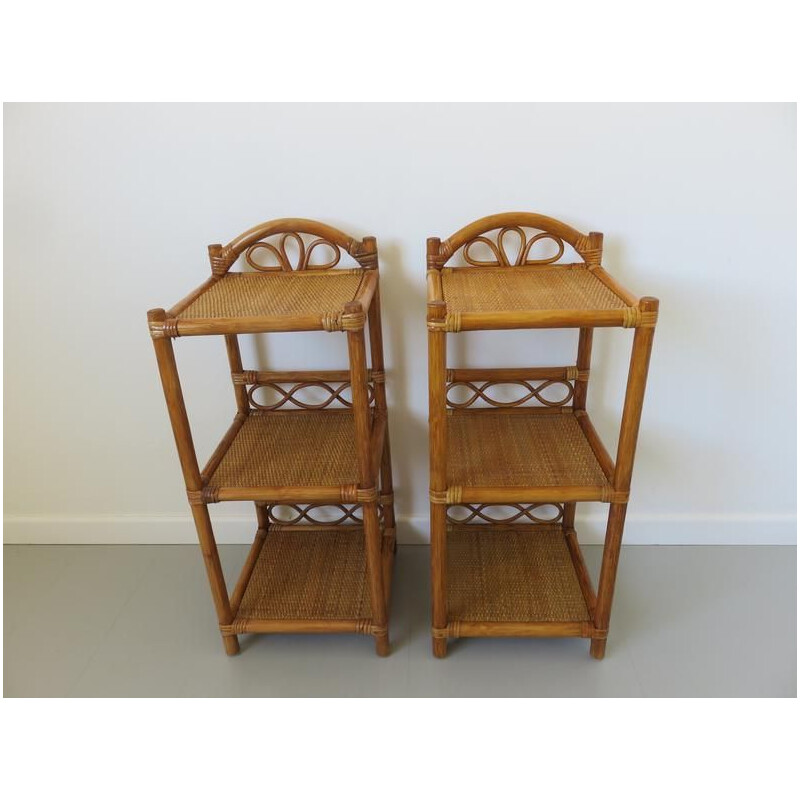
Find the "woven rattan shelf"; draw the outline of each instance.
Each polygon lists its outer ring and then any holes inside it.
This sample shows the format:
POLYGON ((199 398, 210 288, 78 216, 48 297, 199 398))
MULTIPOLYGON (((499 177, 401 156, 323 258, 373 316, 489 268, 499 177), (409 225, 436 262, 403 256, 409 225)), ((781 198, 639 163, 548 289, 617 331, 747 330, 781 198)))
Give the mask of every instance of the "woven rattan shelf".
POLYGON ((591 639, 591 655, 603 658, 658 304, 654 298, 636 299, 602 268, 602 234, 584 234, 554 219, 531 213, 508 213, 479 219, 445 240, 428 239, 428 291, 431 539, 434 655, 444 657, 448 638, 463 636, 577 636, 591 639), (572 328, 579 330, 576 364, 563 367, 446 368, 446 336, 466 330, 572 328), (616 459, 612 460, 585 411, 594 327, 636 328, 616 459), (576 502, 597 501, 610 504, 607 531, 597 594, 585 566, 574 528, 576 502), (458 253, 463 264, 446 266, 458 253))
POLYGON ((458 637, 461 628, 477 628, 485 623, 504 623, 507 627, 515 623, 568 624, 576 636, 590 630, 590 614, 562 527, 548 524, 505 526, 473 524, 469 525, 448 525, 447 537, 448 601, 450 634, 458 637))
MULTIPOLYGON (((319 411, 300 410, 290 411, 269 411, 253 410, 247 415, 237 416, 231 428, 235 438, 224 441, 204 472, 203 496, 207 502, 230 500, 252 500, 271 501, 294 500, 345 502, 352 501, 358 490, 359 477, 355 441, 355 419, 351 409, 330 409, 319 411)), ((372 452, 381 452, 385 432, 385 417, 379 417, 379 424, 370 426, 370 448, 372 452)))
POLYGON ((255 227, 227 244, 209 246, 212 277, 169 310, 155 309, 147 315, 191 509, 196 525, 226 653, 239 652, 238 635, 245 633, 296 632, 355 632, 374 636, 377 654, 389 653, 387 612, 394 554, 395 528, 382 344, 376 239, 354 240, 336 229, 308 220, 283 218, 255 227), (173 338, 202 335, 223 335, 236 405, 235 419, 201 472, 198 465, 173 352, 173 338), (285 331, 344 332, 349 360, 348 369, 286 371, 244 370, 237 334, 285 331), (220 565, 208 505, 233 500, 255 502, 257 533, 236 587, 229 596, 220 565), (247 272, 229 272, 240 257, 247 272), (340 265, 343 256, 349 256, 353 265, 340 265), (368 369, 367 342, 372 366, 368 369))
MULTIPOLYGON (((241 599, 233 609, 234 618, 228 630, 234 634, 303 631, 372 632, 372 611, 363 527, 354 525, 343 525, 324 527, 274 525, 268 536, 257 536, 251 560, 252 570, 247 572, 234 593, 234 601, 241 599)), ((383 537, 382 562, 388 578, 394 551, 394 540, 390 533, 383 537)), ((390 583, 387 579, 385 586, 387 604, 390 583)))
MULTIPOLYGON (((502 502, 506 497, 508 487, 529 487, 526 495, 514 490, 514 499, 531 501, 542 500, 603 500, 610 491, 609 482, 577 416, 569 409, 526 408, 508 409, 452 410, 448 412, 447 487, 451 494, 466 502, 502 502)), ((602 447, 596 438, 596 446, 602 447)))

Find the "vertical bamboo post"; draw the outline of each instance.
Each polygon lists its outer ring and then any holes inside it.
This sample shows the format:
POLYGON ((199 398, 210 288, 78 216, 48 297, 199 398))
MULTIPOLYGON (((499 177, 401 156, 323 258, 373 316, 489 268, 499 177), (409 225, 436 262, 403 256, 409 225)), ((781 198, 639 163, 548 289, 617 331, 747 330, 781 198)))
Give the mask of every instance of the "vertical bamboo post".
MULTIPOLYGON (((171 340, 164 336, 153 338, 159 372, 187 491, 198 492, 203 488, 180 383, 171 340)), ((191 508, 218 618, 220 625, 229 625, 232 621, 231 608, 207 506, 193 504, 191 508)), ((238 638, 234 635, 223 635, 223 642, 227 655, 236 655, 239 651, 238 638)), ((166 317, 164 309, 156 309, 148 312, 148 322, 162 322, 166 317)))
MULTIPOLYGON (((428 336, 430 491, 440 495, 446 492, 447 485, 446 470, 447 448, 446 391, 446 333, 441 326, 446 314, 446 304, 441 301, 432 301, 428 303, 428 336)), ((432 610, 433 628, 442 630, 447 624, 446 583, 446 505, 440 502, 430 502, 430 509, 432 610)), ((434 634, 432 642, 434 656, 438 658, 446 657, 447 639, 434 634)))
MULTIPOLYGON (((655 327, 651 326, 636 327, 632 349, 614 476, 614 490, 620 492, 629 492, 630 486, 655 327)), ((610 507, 598 589, 594 623, 596 628, 607 632, 608 627, 627 507, 627 503, 612 503, 610 507)), ((606 638, 592 639, 590 654, 600 660, 605 654, 606 638)), ((651 297, 643 297, 638 305, 642 312, 658 312, 659 301, 651 297)))
MULTIPOLYGON (((590 370, 593 337, 593 328, 580 328, 579 333, 576 364, 578 372, 590 370)), ((586 410, 588 379, 584 380, 576 379, 573 398, 573 409, 578 410, 586 410)), ((565 503, 563 525, 565 530, 574 529, 576 502, 565 503)))
MULTIPOLYGON (((371 475, 371 430, 367 383, 366 351, 363 327, 358 329, 347 329, 347 335, 351 382, 352 402, 355 424, 356 446, 360 489, 376 489, 376 476, 371 475)), ((376 653, 381 656, 389 655, 389 644, 383 583, 381 551, 381 536, 377 510, 377 495, 373 501, 362 503, 366 556, 369 578, 373 624, 379 630, 375 634, 376 653)), ((363 315, 363 308, 360 302, 355 301, 345 304, 344 314, 363 315)))
MULTIPOLYGON (((380 298, 380 284, 375 289, 368 313, 368 327, 370 347, 370 357, 372 371, 383 373, 385 369, 383 347, 380 298)), ((389 431, 387 423, 381 460, 380 477, 381 494, 392 496, 393 492, 389 431)), ((388 415, 385 383, 381 381, 374 381, 373 386, 376 410, 384 416, 388 415)), ((384 526, 388 528, 395 529, 394 502, 391 500, 383 504, 384 526)), ((377 245, 374 237, 367 237, 363 240, 368 250, 377 254, 377 245)))
MULTIPOLYGON (((226 334, 224 338, 231 373, 241 373, 243 370, 240 349, 237 334, 226 334)), ((234 384, 234 391, 238 412, 248 413, 249 408, 246 386, 239 384, 234 384)))

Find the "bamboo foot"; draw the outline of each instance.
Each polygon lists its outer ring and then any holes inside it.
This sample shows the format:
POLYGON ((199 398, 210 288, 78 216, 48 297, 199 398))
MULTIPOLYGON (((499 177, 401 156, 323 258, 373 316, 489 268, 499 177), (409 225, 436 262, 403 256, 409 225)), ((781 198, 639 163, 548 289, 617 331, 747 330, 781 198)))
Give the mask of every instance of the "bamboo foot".
POLYGON ((444 658, 447 653, 447 639, 441 638, 432 638, 433 648, 433 653, 434 657, 439 658, 444 658))
POLYGON ((592 639, 590 647, 590 655, 597 660, 601 660, 604 658, 606 646, 606 639, 592 639))
POLYGON ((390 646, 388 634, 375 635, 375 648, 377 656, 385 657, 390 654, 390 646))
POLYGON ((237 636, 233 635, 234 636, 223 636, 223 642, 226 654, 232 656, 239 654, 240 648, 237 636))

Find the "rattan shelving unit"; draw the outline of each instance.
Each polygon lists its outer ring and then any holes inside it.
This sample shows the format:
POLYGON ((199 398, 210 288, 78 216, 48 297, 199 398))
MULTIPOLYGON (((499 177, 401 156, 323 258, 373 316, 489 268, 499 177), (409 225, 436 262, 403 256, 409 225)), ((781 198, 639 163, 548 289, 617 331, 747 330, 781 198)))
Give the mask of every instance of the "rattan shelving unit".
POLYGON ((358 241, 327 225, 304 219, 278 219, 253 228, 225 245, 209 245, 212 277, 168 311, 155 308, 147 316, 189 501, 195 522, 226 652, 231 656, 239 651, 238 634, 290 632, 354 632, 373 635, 379 656, 389 654, 387 614, 395 546, 395 529, 381 326, 377 246, 373 236, 358 241), (198 466, 173 351, 173 338, 204 335, 224 336, 236 404, 234 420, 202 470, 198 466), (244 370, 237 335, 287 331, 322 331, 346 336, 349 365, 347 370, 292 371, 244 370), (229 596, 221 568, 208 505, 224 501, 254 501, 257 531, 238 582, 229 596), (253 271, 230 272, 239 256, 253 271), (353 268, 339 266, 344 254, 352 259, 353 268))
POLYGON ((429 238, 427 252, 431 522, 434 655, 445 657, 448 638, 475 636, 577 636, 591 639, 590 653, 599 660, 604 654, 643 399, 659 301, 649 297, 638 300, 615 282, 601 265, 602 233, 584 234, 555 219, 532 213, 508 213, 486 217, 467 226, 444 241, 429 238), (537 328, 579 328, 576 364, 566 366, 481 369, 447 369, 446 336, 464 331, 537 328), (610 457, 585 410, 594 327, 635 328, 616 462, 610 457), (597 592, 593 588, 575 531, 576 502, 599 501, 610 504, 603 557, 597 592), (567 245, 577 254, 570 264, 564 261, 567 245), (464 265, 445 266, 459 252, 464 265))

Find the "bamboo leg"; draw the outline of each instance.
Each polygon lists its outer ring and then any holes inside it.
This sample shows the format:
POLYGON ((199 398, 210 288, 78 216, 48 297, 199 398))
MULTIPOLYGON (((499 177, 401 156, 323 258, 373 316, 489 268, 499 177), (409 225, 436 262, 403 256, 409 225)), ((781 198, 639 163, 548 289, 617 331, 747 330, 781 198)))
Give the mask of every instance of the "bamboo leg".
MULTIPOLYGON (((165 337, 153 339, 160 376, 187 491, 198 491, 203 487, 181 388, 171 340, 165 337)), ((192 505, 191 507, 208 576, 210 587, 220 625, 228 625, 233 621, 229 599, 219 559, 208 510, 205 505, 192 505)), ((238 637, 226 634, 223 638, 226 653, 233 655, 239 652, 238 637)), ((150 321, 163 320, 166 313, 161 309, 147 313, 150 321)))
MULTIPOLYGON (((359 489, 376 489, 377 475, 371 475, 370 416, 367 383, 365 336, 363 329, 348 330, 347 334, 351 379, 352 401, 355 425, 356 447, 359 476, 359 489)), ((362 504, 364 524, 365 546, 370 589, 373 625, 378 629, 375 635, 376 653, 382 656, 388 655, 389 649, 381 551, 381 535, 377 512, 377 490, 376 500, 362 504)), ((345 312, 357 314, 363 311, 361 304, 355 301, 345 305, 345 312)))
MULTIPOLYGON (((429 362, 429 406, 430 492, 444 493, 447 487, 446 476, 447 437, 446 402, 446 335, 442 329, 429 327, 428 338, 429 362)), ((430 502, 430 511, 432 611, 433 628, 441 630, 447 626, 446 581, 446 504, 430 502)), ((444 318, 445 304, 439 301, 428 302, 428 322, 438 322, 444 318)), ((432 638, 433 655, 442 659, 447 653, 447 639, 434 634, 432 638)))
POLYGON ((362 505, 363 511, 366 554, 370 588, 373 623, 379 630, 375 634, 375 641, 376 653, 380 656, 388 656, 390 651, 387 624, 386 606, 383 582, 383 567, 381 551, 381 534, 378 519, 376 502, 362 505))
MULTIPOLYGON (((444 504, 431 503, 430 507, 431 511, 431 575, 433 606, 433 628, 444 629, 447 624, 446 589, 446 508, 444 504)), ((434 657, 443 658, 447 655, 447 639, 433 635, 432 646, 434 657)))
MULTIPOLYGON (((654 333, 654 327, 638 327, 635 332, 633 344, 614 475, 614 490, 629 492, 654 333)), ((623 503, 613 503, 610 507, 594 617, 595 627, 604 631, 608 629, 627 506, 623 503)), ((606 642, 605 638, 592 639, 590 654, 600 660, 605 654, 606 642)), ((658 310, 658 299, 646 297, 640 300, 640 310, 654 312, 658 310)))
MULTIPOLYGON (((218 617, 220 624, 230 624, 232 620, 232 614, 224 578, 221 567, 209 513, 206 505, 192 505, 192 511, 211 589, 218 617)), ((223 644, 228 655, 235 655, 239 653, 238 637, 234 635, 223 635, 223 644)))

